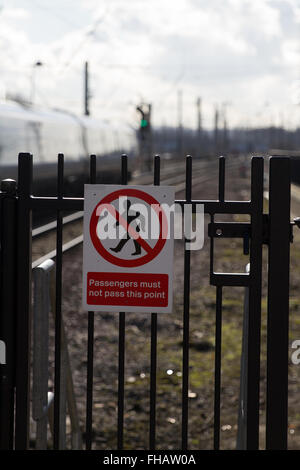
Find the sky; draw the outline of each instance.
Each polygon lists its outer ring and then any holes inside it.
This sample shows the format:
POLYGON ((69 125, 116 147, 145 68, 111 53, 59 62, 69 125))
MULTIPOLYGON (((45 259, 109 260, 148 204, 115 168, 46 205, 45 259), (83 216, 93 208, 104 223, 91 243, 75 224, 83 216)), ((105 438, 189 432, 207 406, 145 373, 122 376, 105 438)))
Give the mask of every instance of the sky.
POLYGON ((300 124, 300 0, 61 0, 0 0, 0 96, 19 94, 41 106, 62 108, 79 114, 83 113, 83 80, 84 62, 88 60, 90 73, 90 111, 94 117, 137 124, 138 120, 137 105, 143 102, 152 104, 154 125, 177 126, 179 118, 179 94, 182 96, 182 124, 194 128, 197 124, 196 98, 201 97, 202 122, 205 128, 213 128, 215 108, 219 110, 221 120, 226 116, 229 127, 240 126, 246 127, 276 125, 294 128, 300 124), (34 67, 37 61, 43 64, 39 67, 34 67))

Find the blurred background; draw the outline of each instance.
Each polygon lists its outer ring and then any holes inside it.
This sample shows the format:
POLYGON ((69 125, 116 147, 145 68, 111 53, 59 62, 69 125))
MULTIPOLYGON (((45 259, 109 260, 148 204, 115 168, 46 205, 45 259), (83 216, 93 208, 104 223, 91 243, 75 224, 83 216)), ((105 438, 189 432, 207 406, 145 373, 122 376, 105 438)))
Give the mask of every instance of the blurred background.
POLYGON ((180 0, 176 1, 114 0, 0 0, 0 98, 50 108, 62 109, 79 115, 86 114, 118 124, 125 123, 138 130, 145 115, 151 120, 153 151, 201 154, 211 154, 249 152, 268 152, 275 149, 296 150, 300 148, 300 39, 299 35, 300 5, 297 0, 211 0, 180 0), (139 106, 144 113, 137 111, 139 106))
MULTIPOLYGON (((300 103, 300 0, 0 0, 0 179, 17 178, 17 156, 20 151, 34 154, 33 195, 57 195, 57 152, 65 152, 63 194, 70 196, 82 195, 83 183, 89 181, 89 155, 93 153, 100 157, 95 180, 102 183, 120 183, 120 154, 128 153, 128 182, 151 185, 154 177, 150 172, 154 153, 161 154, 161 183, 174 186, 178 200, 186 197, 184 154, 193 155, 193 199, 218 199, 218 155, 226 155, 226 201, 248 201, 250 194, 250 155, 271 155, 282 154, 292 156, 292 181, 300 183, 300 103)), ((168 449, 179 448, 182 386, 185 374, 190 374, 189 388, 184 398, 190 407, 190 449, 213 448, 214 411, 221 404, 221 447, 235 448, 238 425, 242 336, 243 332, 244 292, 240 287, 225 288, 223 302, 221 403, 214 404, 214 373, 216 352, 215 317, 216 292, 208 277, 210 266, 210 244, 193 253, 191 271, 190 324, 185 318, 183 287, 186 281, 184 241, 175 240, 174 311, 171 316, 161 316, 158 323, 157 404, 157 443, 168 449), (190 368, 182 366, 183 337, 190 338, 190 368)), ((152 320, 148 313, 126 316, 125 410, 118 408, 118 376, 117 347, 122 327, 113 313, 95 317, 95 336, 90 335, 90 318, 81 311, 82 251, 80 246, 64 256, 64 297, 62 307, 68 340, 80 425, 88 449, 93 439, 97 448, 117 448, 117 410, 124 414, 125 439, 124 448, 148 448, 148 394, 151 372, 150 356, 152 320), (95 343, 95 368, 94 401, 90 399, 90 414, 94 409, 95 421, 86 424, 85 396, 87 368, 86 351, 95 343)), ((34 263, 52 256, 58 242, 53 230, 59 217, 55 208, 54 220, 44 211, 35 211, 32 219, 38 234, 33 243, 34 263)), ((225 273, 244 272, 250 256, 242 240, 225 238, 217 241, 217 270, 225 273)), ((267 299, 267 269, 263 271, 260 421, 260 444, 263 448, 265 438, 267 299)), ((289 378, 289 436, 291 448, 300 448, 299 368, 291 367, 289 378)), ((300 262, 299 245, 293 243, 290 301, 291 318, 290 337, 297 340, 300 336, 299 304, 300 262)), ((50 339, 51 376, 48 389, 57 395, 59 388, 55 380, 55 338, 60 338, 52 319, 50 339)), ((82 239, 82 222, 78 218, 64 228, 64 243, 82 239)), ((300 188, 293 186, 292 218, 300 215, 300 188)), ((217 221, 249 222, 250 218, 226 214, 217 221)), ((269 209, 266 193, 264 203, 264 213, 269 209)), ((265 248, 263 266, 267 266, 267 253, 265 248)), ((295 242, 300 242, 300 234, 295 231, 295 242)))

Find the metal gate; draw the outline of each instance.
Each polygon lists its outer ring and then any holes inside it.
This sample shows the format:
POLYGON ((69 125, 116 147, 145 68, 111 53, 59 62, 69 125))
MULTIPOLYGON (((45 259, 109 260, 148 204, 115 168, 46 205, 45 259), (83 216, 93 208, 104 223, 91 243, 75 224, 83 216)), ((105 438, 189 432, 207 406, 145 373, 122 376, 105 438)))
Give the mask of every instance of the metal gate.
MULTIPOLYGON (((264 158, 253 156, 251 167, 251 197, 249 201, 225 201, 225 158, 219 158, 219 200, 194 200, 192 196, 192 159, 189 155, 186 160, 186 186, 185 199, 176 201, 180 205, 192 204, 194 213, 198 204, 204 204, 204 212, 210 216, 209 232, 210 242, 210 284, 216 287, 215 373, 214 398, 214 448, 218 450, 220 439, 221 347, 222 325, 222 295, 224 286, 242 286, 249 289, 249 309, 247 339, 247 360, 244 367, 246 389, 245 413, 246 449, 258 449, 259 443, 260 344, 261 328, 262 252, 263 244, 268 244, 268 315, 267 338, 267 399, 266 448, 271 449, 283 449, 287 448, 288 346, 289 294, 289 253, 292 236, 292 225, 290 221, 290 159, 281 157, 271 157, 269 163, 269 214, 263 213, 264 188, 264 158), (215 273, 214 268, 214 239, 224 237, 243 238, 245 254, 250 252, 250 271, 246 273, 215 273), (247 223, 225 222, 216 222, 217 214, 248 214, 251 220, 247 223)), ((32 213, 36 210, 57 212, 55 338, 54 429, 54 449, 59 449, 60 417, 61 349, 62 319, 61 305, 62 297, 62 217, 63 211, 83 211, 83 198, 67 198, 63 196, 64 156, 58 155, 57 195, 50 197, 35 197, 32 193, 32 155, 20 153, 18 165, 18 188, 13 180, 6 180, 1 183, 1 301, 0 334, 2 356, 0 394, 0 448, 5 449, 27 449, 29 445, 30 382, 31 352, 31 253, 32 213)), ((190 268, 192 252, 184 250, 184 287, 182 377, 182 450, 188 449, 189 409, 188 405, 189 363, 190 268)), ((149 400, 150 404, 149 423, 149 450, 156 447, 157 313, 151 313, 151 355, 149 400)), ((92 449, 93 366, 94 342, 94 312, 88 312, 88 332, 87 399, 85 441, 86 449, 92 449)), ((121 312, 119 318, 118 422, 117 433, 118 450, 123 448, 124 404, 125 314, 121 312)), ((127 156, 121 156, 121 183, 127 185, 127 156)), ((154 185, 160 185, 160 160, 157 155, 154 160, 154 185)), ((96 156, 90 156, 90 183, 96 183, 96 156)))

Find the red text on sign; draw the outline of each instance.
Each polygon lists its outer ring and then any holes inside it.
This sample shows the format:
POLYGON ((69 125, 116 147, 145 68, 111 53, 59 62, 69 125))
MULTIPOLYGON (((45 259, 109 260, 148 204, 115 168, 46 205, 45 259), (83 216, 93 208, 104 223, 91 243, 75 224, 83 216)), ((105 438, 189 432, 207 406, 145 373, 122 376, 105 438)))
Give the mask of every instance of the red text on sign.
POLYGON ((169 280, 167 274, 129 273, 109 273, 87 272, 87 305, 110 305, 117 306, 119 305, 149 307, 166 307, 168 304, 168 284, 169 280))

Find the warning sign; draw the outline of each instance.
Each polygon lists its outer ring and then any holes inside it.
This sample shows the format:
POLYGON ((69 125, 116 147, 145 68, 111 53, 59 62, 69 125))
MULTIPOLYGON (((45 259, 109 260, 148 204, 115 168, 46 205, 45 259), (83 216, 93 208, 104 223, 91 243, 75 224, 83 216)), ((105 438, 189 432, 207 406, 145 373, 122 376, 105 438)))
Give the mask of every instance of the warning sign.
POLYGON ((173 257, 174 189, 170 187, 158 186, 124 186, 102 185, 85 185, 84 221, 83 282, 83 306, 85 310, 104 311, 172 312, 173 257))

